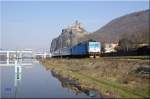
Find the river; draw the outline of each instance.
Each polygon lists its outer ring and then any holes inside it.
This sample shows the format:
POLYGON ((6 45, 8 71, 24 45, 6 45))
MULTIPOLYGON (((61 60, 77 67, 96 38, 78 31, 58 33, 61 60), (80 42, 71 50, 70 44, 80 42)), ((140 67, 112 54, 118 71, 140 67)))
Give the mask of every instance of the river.
MULTIPOLYGON (((15 71, 15 66, 0 66, 1 78, 1 97, 4 98, 91 98, 87 93, 81 91, 74 87, 75 86, 68 85, 63 81, 65 80, 61 80, 54 76, 50 70, 46 70, 46 68, 41 64, 37 61, 33 61, 32 64, 33 65, 25 65, 21 66, 21 68, 18 74, 15 71)), ((97 95, 93 97, 92 98, 98 98, 99 96, 100 95, 97 95)))

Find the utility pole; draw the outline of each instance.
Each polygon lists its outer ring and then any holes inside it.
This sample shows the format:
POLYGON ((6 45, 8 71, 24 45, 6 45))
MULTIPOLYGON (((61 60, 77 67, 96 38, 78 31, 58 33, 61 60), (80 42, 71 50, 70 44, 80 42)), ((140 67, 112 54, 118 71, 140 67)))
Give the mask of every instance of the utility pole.
POLYGON ((61 51, 60 49, 61 53, 61 60, 62 58, 62 37, 60 37, 61 41, 61 51))
POLYGON ((72 58, 72 48, 71 50, 72 44, 72 30, 69 32, 70 36, 70 46, 71 56, 72 58))

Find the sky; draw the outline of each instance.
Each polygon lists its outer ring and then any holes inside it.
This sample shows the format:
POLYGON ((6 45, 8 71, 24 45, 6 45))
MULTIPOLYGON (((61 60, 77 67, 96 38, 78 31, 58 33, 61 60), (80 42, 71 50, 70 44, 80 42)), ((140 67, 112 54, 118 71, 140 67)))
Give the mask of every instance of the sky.
POLYGON ((149 6, 148 1, 132 1, 134 2, 128 1, 112 1, 112 0, 105 2, 107 1, 69 1, 36 1, 37 0, 29 1, 6 1, 2 0, 4 1, 0 1, 0 23, 1 21, 0 28, 0 41, 1 47, 2 49, 11 50, 22 49, 27 48, 32 49, 36 51, 42 51, 49 50, 52 39, 57 37, 61 33, 62 29, 67 27, 72 24, 76 20, 78 20, 86 30, 90 33, 95 31, 103 26, 112 20, 118 17, 134 12, 149 9, 149 6))

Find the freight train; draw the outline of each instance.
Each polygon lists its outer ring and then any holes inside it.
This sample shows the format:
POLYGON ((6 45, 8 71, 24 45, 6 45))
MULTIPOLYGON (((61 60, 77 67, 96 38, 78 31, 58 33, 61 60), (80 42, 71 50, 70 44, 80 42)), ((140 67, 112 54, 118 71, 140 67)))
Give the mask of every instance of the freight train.
POLYGON ((83 41, 85 42, 81 42, 69 48, 66 47, 58 49, 58 50, 51 52, 53 58, 54 57, 93 57, 95 58, 100 56, 101 50, 101 43, 96 41, 83 41))

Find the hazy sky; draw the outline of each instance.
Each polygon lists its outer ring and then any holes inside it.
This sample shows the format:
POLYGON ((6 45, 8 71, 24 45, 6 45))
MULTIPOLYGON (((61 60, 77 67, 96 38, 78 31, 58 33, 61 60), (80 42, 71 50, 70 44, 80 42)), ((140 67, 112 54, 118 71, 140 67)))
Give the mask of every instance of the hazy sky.
POLYGON ((0 15, 1 20, 0 29, 1 37, 0 39, 1 47, 5 49, 13 49, 30 48, 36 50, 40 50, 42 51, 46 49, 49 49, 50 45, 52 39, 58 36, 61 32, 62 28, 66 28, 68 25, 72 24, 75 20, 79 20, 88 32, 92 32, 98 29, 113 19, 126 14, 137 11, 144 10, 149 8, 148 1, 146 2, 147 1, 142 2, 142 1, 129 2, 122 1, 124 2, 118 1, 111 1, 107 2, 101 1, 93 1, 95 2, 89 1, 84 1, 71 2, 63 1, 59 2, 42 1, 25 1, 21 2, 17 1, 9 2, 11 1, 3 2, 1 0, 0 10, 1 14, 0 15))

